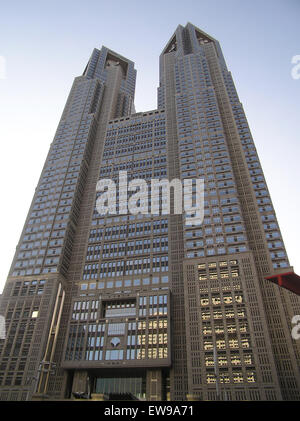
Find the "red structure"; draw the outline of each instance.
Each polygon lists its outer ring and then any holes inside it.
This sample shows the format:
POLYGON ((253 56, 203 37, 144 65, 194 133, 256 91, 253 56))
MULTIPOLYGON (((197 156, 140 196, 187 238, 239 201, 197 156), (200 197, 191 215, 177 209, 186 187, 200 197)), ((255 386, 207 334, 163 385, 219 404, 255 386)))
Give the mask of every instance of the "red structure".
POLYGON ((276 284, 281 287, 285 288, 298 295, 300 295, 300 276, 296 274, 293 272, 289 272, 285 273, 275 274, 271 276, 265 277, 265 279, 270 281, 276 284))

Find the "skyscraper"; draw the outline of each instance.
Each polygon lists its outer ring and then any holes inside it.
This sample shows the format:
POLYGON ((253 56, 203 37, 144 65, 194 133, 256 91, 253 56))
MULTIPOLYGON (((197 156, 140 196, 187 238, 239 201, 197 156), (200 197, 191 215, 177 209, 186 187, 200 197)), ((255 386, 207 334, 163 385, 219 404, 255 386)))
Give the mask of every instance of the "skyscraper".
POLYGON ((230 73, 227 69, 219 42, 189 23, 184 27, 179 25, 160 56, 160 80, 157 110, 135 113, 133 105, 136 73, 134 63, 105 47, 94 50, 83 74, 75 79, 42 172, 24 227, 1 299, 0 313, 5 319, 5 339, 0 339, 0 400, 67 399, 81 393, 93 398, 105 399, 111 394, 127 393, 140 399, 257 400, 300 399, 299 343, 291 337, 291 318, 300 312, 299 297, 264 280, 266 276, 288 270, 289 264, 271 200, 247 121, 230 73), (97 181, 104 178, 117 181, 120 171, 126 171, 128 179, 205 179, 204 218, 201 225, 186 225, 184 214, 135 214, 120 211, 120 204, 114 213, 103 216, 97 210, 97 181))

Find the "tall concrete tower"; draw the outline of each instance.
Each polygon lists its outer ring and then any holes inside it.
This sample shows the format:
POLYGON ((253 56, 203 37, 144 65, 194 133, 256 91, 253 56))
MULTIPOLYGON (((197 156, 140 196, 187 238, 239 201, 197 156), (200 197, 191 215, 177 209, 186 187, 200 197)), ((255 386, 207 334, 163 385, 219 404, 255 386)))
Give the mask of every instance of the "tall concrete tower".
MULTIPOLYGON (((193 25, 178 26, 160 57, 160 81, 157 110, 135 113, 133 104, 136 72, 131 61, 104 47, 94 50, 82 76, 75 79, 41 175, 24 227, 1 299, 0 313, 5 319, 5 339, 0 339, 0 400, 52 399, 73 399, 79 392, 92 399, 105 399, 122 394, 144 400, 216 400, 294 400, 300 398, 299 343, 291 335, 291 318, 300 312, 298 296, 266 281, 265 276, 291 270, 266 183, 244 112, 218 42, 193 25), (204 179, 204 217, 201 224, 187 225, 185 215, 173 212, 168 214, 151 212, 151 199, 147 214, 124 211, 124 198, 117 194, 117 207, 108 215, 99 214, 96 204, 101 194, 96 186, 99 179, 109 179, 118 185, 120 173, 126 171, 128 184, 133 180, 169 180, 204 179)), ((162 194, 158 202, 161 206, 166 199, 162 194)))

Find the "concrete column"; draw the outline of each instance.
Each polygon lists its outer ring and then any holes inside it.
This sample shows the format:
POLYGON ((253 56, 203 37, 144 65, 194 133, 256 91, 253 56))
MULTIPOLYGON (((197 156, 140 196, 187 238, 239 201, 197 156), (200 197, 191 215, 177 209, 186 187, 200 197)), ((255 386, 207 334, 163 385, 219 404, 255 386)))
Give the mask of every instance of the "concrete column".
POLYGON ((74 374, 72 388, 72 392, 77 392, 82 393, 80 392, 87 393, 88 393, 88 372, 83 370, 81 371, 75 371, 74 374))
POLYGON ((150 401, 158 401, 162 400, 162 373, 160 369, 149 369, 148 371, 147 369, 146 382, 146 399, 150 401))

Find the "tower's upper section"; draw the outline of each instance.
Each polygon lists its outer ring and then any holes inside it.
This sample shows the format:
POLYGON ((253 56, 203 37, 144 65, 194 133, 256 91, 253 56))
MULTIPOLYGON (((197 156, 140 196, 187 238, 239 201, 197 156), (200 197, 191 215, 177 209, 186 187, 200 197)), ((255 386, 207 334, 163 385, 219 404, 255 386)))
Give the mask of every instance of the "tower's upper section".
POLYGON ((95 48, 92 54, 84 71, 83 76, 85 76, 89 79, 96 78, 100 79, 101 81, 105 83, 107 79, 107 73, 110 67, 114 66, 118 66, 121 68, 123 76, 121 85, 121 89, 133 99, 134 98, 136 75, 136 71, 134 68, 134 63, 130 60, 111 50, 103 46, 100 50, 95 48))
POLYGON ((158 89, 158 108, 163 107, 164 101, 164 94, 165 74, 164 76, 165 68, 165 60, 168 60, 170 55, 174 56, 177 59, 184 56, 192 54, 202 54, 208 44, 212 44, 216 50, 218 56, 222 67, 226 67, 220 46, 218 41, 195 26, 188 22, 185 27, 179 25, 161 53, 160 58, 160 86, 158 89))
POLYGON ((188 54, 195 53, 199 50, 199 46, 210 42, 219 43, 214 38, 207 34, 190 23, 186 23, 188 24, 184 27, 179 24, 166 46, 163 50, 162 55, 167 54, 171 52, 176 52, 183 55, 188 54))

